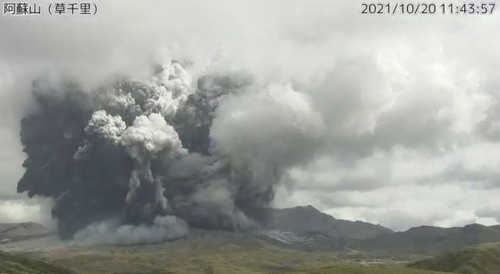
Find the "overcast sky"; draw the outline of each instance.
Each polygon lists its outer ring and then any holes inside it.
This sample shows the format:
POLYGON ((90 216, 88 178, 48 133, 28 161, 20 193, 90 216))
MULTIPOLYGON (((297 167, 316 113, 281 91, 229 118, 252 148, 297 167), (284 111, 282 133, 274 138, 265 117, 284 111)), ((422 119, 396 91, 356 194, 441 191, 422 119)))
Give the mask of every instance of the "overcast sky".
MULTIPOLYGON (((494 15, 454 15, 398 16, 361 14, 361 1, 289 0, 133 1, 97 1, 98 14, 92 17, 47 15, 26 17, 0 16, 0 174, 0 223, 30 220, 50 224, 50 200, 30 200, 24 195, 16 194, 16 183, 23 173, 22 162, 25 157, 18 137, 21 117, 33 109, 29 88, 33 78, 48 70, 68 72, 91 88, 110 75, 118 72, 136 76, 146 74, 151 63, 176 58, 187 58, 193 61, 192 71, 195 76, 214 68, 243 70, 265 85, 291 85, 310 99, 312 110, 324 126, 321 149, 312 160, 289 169, 287 178, 280 188, 274 204, 279 207, 310 204, 337 218, 374 222, 399 231, 420 225, 459 226, 470 223, 497 224, 500 220, 500 84, 500 2, 494 15)), ((45 10, 49 2, 36 1, 45 10)))

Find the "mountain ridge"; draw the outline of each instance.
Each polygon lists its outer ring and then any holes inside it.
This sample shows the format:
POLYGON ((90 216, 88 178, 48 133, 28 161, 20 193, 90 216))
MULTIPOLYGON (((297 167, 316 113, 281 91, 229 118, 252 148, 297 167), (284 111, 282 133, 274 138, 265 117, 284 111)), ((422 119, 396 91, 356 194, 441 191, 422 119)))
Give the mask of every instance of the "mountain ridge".
POLYGON ((18 223, 0 223, 0 243, 34 238, 39 237, 47 236, 49 235, 53 235, 54 232, 50 229, 40 224, 33 222, 22 222, 18 223))
POLYGON ((263 228, 271 230, 279 230, 295 232, 316 232, 324 234, 330 237, 338 238, 357 239, 367 239, 394 233, 394 231, 382 226, 360 221, 352 221, 337 219, 330 215, 322 212, 309 204, 308 206, 300 206, 280 209, 272 208, 268 208, 269 219, 265 222, 261 224, 263 228))
POLYGON ((495 226, 486 226, 478 224, 470 224, 463 227, 456 227, 446 228, 431 226, 426 226, 414 227, 402 232, 398 232, 391 234, 369 239, 362 240, 357 242, 360 249, 368 251, 403 252, 421 254, 436 255, 483 243, 500 242, 500 230, 495 226))

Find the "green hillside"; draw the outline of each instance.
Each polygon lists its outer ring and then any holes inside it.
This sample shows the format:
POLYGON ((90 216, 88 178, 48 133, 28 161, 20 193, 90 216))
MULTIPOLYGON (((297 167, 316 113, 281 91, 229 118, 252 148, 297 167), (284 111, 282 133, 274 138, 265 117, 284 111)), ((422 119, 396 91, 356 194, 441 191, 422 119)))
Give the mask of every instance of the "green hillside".
POLYGON ((420 261, 412 264, 409 266, 414 268, 441 271, 446 271, 469 274, 496 274, 500 273, 500 244, 487 244, 468 248, 429 259, 420 261))
POLYGON ((7 274, 72 274, 77 273, 67 269, 43 262, 41 261, 29 259, 25 257, 11 254, 0 251, 0 274, 7 274))

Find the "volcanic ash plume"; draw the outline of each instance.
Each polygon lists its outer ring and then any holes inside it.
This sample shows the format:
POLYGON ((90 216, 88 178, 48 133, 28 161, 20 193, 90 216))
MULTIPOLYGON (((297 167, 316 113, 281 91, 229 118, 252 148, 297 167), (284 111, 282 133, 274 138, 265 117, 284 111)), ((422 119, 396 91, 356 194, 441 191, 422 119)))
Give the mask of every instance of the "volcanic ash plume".
POLYGON ((27 170, 18 184, 18 192, 27 192, 29 196, 39 195, 54 198, 55 204, 51 214, 58 220, 58 229, 62 238, 73 238, 89 243, 131 244, 156 242, 186 236, 188 225, 210 229, 247 229, 257 224, 265 207, 273 200, 275 185, 282 180, 287 168, 299 164, 313 155, 324 132, 322 118, 311 106, 306 95, 295 91, 289 86, 272 86, 261 91, 255 91, 249 77, 238 74, 200 76, 193 86, 190 74, 177 62, 156 68, 149 80, 121 78, 115 83, 90 91, 84 91, 72 81, 55 82, 45 78, 36 80, 33 85, 33 93, 38 106, 35 112, 22 119, 21 140, 28 156, 23 165, 27 170))

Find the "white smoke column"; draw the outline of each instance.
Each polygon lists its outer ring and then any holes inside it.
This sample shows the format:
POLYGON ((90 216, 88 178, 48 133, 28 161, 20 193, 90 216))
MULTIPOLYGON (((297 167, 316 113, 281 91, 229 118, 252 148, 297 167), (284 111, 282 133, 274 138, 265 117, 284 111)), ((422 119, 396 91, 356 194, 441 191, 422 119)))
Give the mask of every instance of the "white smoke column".
MULTIPOLYGON (((121 139, 121 135, 124 131, 126 129, 126 125, 120 116, 115 116, 107 114, 105 110, 98 110, 93 113, 92 116, 84 130, 85 134, 89 136, 94 136, 107 140, 111 142, 115 145, 120 145, 121 139)), ((73 159, 78 160, 85 156, 85 155, 92 145, 92 141, 85 140, 83 145, 79 147, 76 153, 74 154, 73 159)))
POLYGON ((121 137, 121 142, 126 148, 132 158, 138 161, 144 162, 155 157, 162 152, 168 154, 172 154, 182 155, 187 153, 184 149, 177 133, 172 126, 168 125, 164 118, 160 114, 154 113, 147 116, 140 116, 135 119, 133 125, 127 128, 123 133, 121 137))
MULTIPOLYGON (((167 65, 159 66, 154 76, 146 81, 128 80, 128 88, 123 90, 121 82, 114 90, 109 90, 102 95, 104 103, 116 111, 136 115, 132 125, 127 128, 125 123, 121 117, 107 114, 104 110, 95 111, 84 132, 90 136, 95 136, 111 141, 114 145, 123 146, 134 161, 134 165, 129 182, 129 191, 125 201, 132 206, 132 215, 143 216, 150 219, 158 214, 166 213, 169 204, 163 194, 164 190, 160 178, 155 178, 151 169, 151 161, 161 155, 164 159, 173 158, 187 154, 187 150, 184 149, 177 133, 172 126, 166 122, 165 117, 172 118, 179 107, 187 98, 190 92, 191 82, 191 75, 178 63, 172 62, 167 65), (142 187, 144 197, 140 197, 139 191, 142 187)), ((86 141, 76 154, 75 159, 80 158, 93 143, 90 141, 86 141)))
POLYGON ((165 117, 172 117, 178 109, 181 104, 186 100, 190 92, 192 78, 189 73, 178 63, 174 62, 167 66, 161 66, 161 71, 154 79, 155 88, 151 89, 156 93, 147 100, 146 105, 147 109, 161 113, 165 117))
POLYGON ((120 225, 119 220, 115 219, 105 221, 100 223, 89 225, 84 229, 75 234, 74 240, 77 245, 123 245, 146 244, 155 243, 180 238, 188 235, 188 226, 183 220, 173 216, 156 217, 152 225, 120 225))
POLYGON ((179 108, 186 100, 192 90, 191 86, 192 79, 189 73, 178 63, 172 62, 171 64, 159 66, 154 76, 148 79, 127 79, 124 84, 119 84, 118 88, 112 92, 109 92, 103 95, 106 104, 119 111, 127 111, 136 115, 148 115, 154 113, 158 113, 167 119, 171 119, 179 108), (128 85, 128 88, 122 88, 122 85, 128 85))
POLYGON ((163 117, 160 114, 154 113, 147 116, 140 116, 136 118, 132 126, 126 129, 122 135, 122 145, 126 147, 128 153, 135 161, 135 168, 132 173, 129 183, 129 192, 126 199, 127 203, 132 203, 137 197, 137 190, 145 183, 154 184, 155 194, 154 201, 159 204, 151 206, 159 206, 161 211, 167 210, 167 201, 163 194, 163 187, 159 179, 153 177, 150 167, 151 160, 160 155, 167 157, 173 157, 186 155, 188 151, 184 149, 177 133, 172 126, 168 125, 163 117))
POLYGON ((104 110, 95 111, 84 130, 85 134, 91 138, 86 139, 75 155, 74 159, 82 158, 95 142, 94 137, 105 140, 115 146, 124 148, 133 161, 133 169, 130 176, 128 193, 125 199, 127 206, 124 221, 131 224, 120 226, 119 220, 109 220, 100 224, 89 225, 83 232, 85 238, 94 238, 89 234, 96 233, 95 237, 109 239, 113 242, 130 243, 126 238, 131 237, 133 242, 158 242, 176 236, 185 234, 187 230, 186 224, 172 217, 161 217, 168 213, 168 202, 164 195, 164 189, 161 178, 151 170, 151 161, 160 158, 164 162, 186 155, 188 151, 183 148, 179 136, 172 126, 167 123, 166 119, 172 119, 180 105, 186 101, 191 89, 191 78, 189 74, 180 64, 172 62, 168 65, 158 67, 153 77, 148 80, 136 80, 128 79, 122 80, 113 88, 97 94, 98 108, 108 109, 120 115, 110 115, 104 110), (129 128, 121 115, 134 118, 129 128), (162 231, 171 227, 177 228, 173 233, 162 231), (110 236, 113 229, 117 229, 116 235, 110 236), (181 225, 172 225, 177 222, 181 222, 181 225), (145 234, 152 234, 151 238, 145 234))
POLYGON ((92 135, 94 134, 102 138, 112 141, 116 145, 120 144, 121 138, 121 134, 125 131, 126 127, 125 123, 120 116, 115 116, 107 114, 105 110, 98 110, 93 113, 91 118, 88 123, 88 124, 84 130, 87 135, 92 135))

